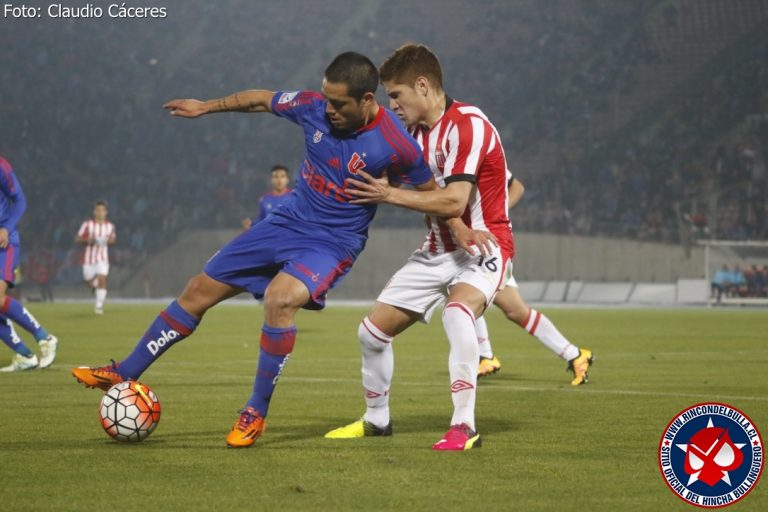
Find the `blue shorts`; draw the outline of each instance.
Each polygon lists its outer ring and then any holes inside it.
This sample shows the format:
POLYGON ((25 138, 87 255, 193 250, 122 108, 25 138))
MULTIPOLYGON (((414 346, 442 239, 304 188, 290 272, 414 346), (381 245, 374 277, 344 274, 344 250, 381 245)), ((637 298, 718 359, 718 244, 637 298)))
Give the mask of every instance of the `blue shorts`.
POLYGON ((13 287, 15 284, 15 270, 19 263, 19 259, 20 249, 18 245, 14 244, 10 244, 4 249, 0 249, 0 278, 8 283, 9 287, 13 287))
POLYGON ((357 255, 339 244, 339 240, 328 233, 309 226, 288 224, 279 217, 273 215, 255 224, 228 243, 212 256, 203 269, 206 274, 217 281, 246 290, 258 299, 262 298, 269 283, 278 272, 284 272, 302 281, 309 291, 311 299, 303 308, 310 309, 322 309, 325 305, 325 296, 349 271, 357 255))

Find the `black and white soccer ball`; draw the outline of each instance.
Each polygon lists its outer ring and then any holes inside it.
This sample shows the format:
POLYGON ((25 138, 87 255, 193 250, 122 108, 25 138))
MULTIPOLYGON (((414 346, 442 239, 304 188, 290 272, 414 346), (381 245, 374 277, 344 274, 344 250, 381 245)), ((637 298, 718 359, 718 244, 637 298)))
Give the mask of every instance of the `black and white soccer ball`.
POLYGON ((140 442, 149 436, 156 428, 160 419, 161 407, 156 395, 148 386, 137 381, 124 381, 111 387, 102 398, 99 407, 99 413, 102 426, 108 435, 121 442, 140 442))

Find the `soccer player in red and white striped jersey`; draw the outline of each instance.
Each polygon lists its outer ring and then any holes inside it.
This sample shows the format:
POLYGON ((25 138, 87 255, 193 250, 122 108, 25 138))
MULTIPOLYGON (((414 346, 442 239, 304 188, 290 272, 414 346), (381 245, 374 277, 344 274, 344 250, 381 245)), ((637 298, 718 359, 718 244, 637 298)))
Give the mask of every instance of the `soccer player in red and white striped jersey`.
POLYGON ((107 220, 108 211, 106 201, 97 201, 94 207, 93 218, 85 220, 79 228, 75 241, 86 245, 82 259, 83 276, 87 285, 95 290, 95 314, 103 314, 103 308, 107 293, 106 283, 109 270, 109 263, 108 246, 116 243, 116 233, 114 224, 107 220))
MULTIPOLYGON (((419 143, 440 187, 459 181, 474 183, 476 187, 471 193, 466 209, 462 212, 461 219, 469 228, 493 233, 506 256, 511 259, 514 254, 514 244, 506 212, 507 194, 505 186, 499 187, 499 183, 506 183, 506 163, 503 149, 497 131, 480 109, 445 97, 445 111, 431 127, 421 124, 414 125, 410 131, 419 143)), ((430 230, 422 248, 434 254, 456 251, 459 245, 445 218, 438 216, 427 216, 430 230)), ((403 84, 392 84, 389 93, 399 98, 403 93, 403 84)), ((404 109, 395 109, 399 115, 404 109)))
POLYGON ((351 182, 347 192, 358 198, 355 202, 383 202, 405 207, 428 214, 430 230, 424 243, 392 278, 380 295, 371 313, 361 322, 358 334, 363 354, 363 384, 367 410, 361 420, 327 433, 329 438, 347 438, 391 434, 388 394, 393 372, 392 342, 395 336, 417 321, 427 322, 436 308, 445 302, 442 321, 450 344, 449 363, 450 385, 454 410, 448 433, 432 447, 436 450, 464 450, 480 446, 481 442, 475 426, 474 410, 479 356, 475 321, 489 305, 510 274, 514 245, 507 212, 507 165, 498 132, 479 108, 450 99, 442 89, 442 69, 437 58, 426 46, 409 44, 398 49, 380 68, 380 77, 391 100, 390 107, 412 130, 434 175, 438 187, 426 192, 393 188, 382 180, 374 180, 361 170, 365 182, 351 182), (488 232, 497 243, 483 243, 488 232))

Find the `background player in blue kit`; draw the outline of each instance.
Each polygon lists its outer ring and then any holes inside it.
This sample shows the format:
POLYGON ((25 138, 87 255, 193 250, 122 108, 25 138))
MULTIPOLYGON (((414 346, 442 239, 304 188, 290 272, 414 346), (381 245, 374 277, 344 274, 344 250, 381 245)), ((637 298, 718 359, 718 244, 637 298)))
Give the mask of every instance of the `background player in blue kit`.
POLYGON ((281 165, 275 165, 271 170, 271 191, 263 194, 259 200, 259 208, 258 217, 254 218, 246 217, 242 222, 243 229, 248 229, 256 222, 263 220, 271 212, 286 202, 292 189, 288 186, 290 181, 288 168, 281 165))
POLYGON ((16 227, 26 209, 26 200, 20 184, 9 162, 0 155, 0 339, 16 353, 11 364, 0 369, 1 372, 13 372, 33 369, 38 367, 45 368, 52 364, 56 356, 58 341, 55 336, 50 335, 21 303, 7 294, 8 288, 13 287, 15 280, 15 269, 19 266, 20 238, 16 227), (12 320, 32 334, 37 342, 41 351, 40 359, 30 350, 16 334, 8 319, 12 320))
POLYGON ((338 55, 325 70, 322 92, 249 90, 205 102, 190 99, 169 101, 165 106, 173 116, 192 118, 215 112, 270 112, 295 122, 303 128, 305 140, 305 159, 299 170, 295 189, 281 208, 228 243, 209 260, 202 273, 192 278, 179 298, 168 306, 149 327, 130 355, 121 362, 98 368, 79 367, 71 370, 76 379, 87 386, 106 389, 123 380, 136 379, 173 344, 192 334, 206 311, 221 301, 245 291, 264 299, 264 321, 260 342, 261 348, 253 393, 227 437, 227 444, 234 447, 248 447, 263 433, 270 400, 279 376, 293 348, 296 336, 294 317, 299 308, 320 309, 324 307, 325 295, 349 270, 366 243, 368 227, 376 211, 376 206, 351 204, 344 185, 362 170, 375 177, 386 175, 393 184, 410 184, 420 188, 435 188, 432 172, 424 164, 421 151, 394 114, 378 104, 375 97, 378 81, 378 70, 367 57, 353 52, 338 55))

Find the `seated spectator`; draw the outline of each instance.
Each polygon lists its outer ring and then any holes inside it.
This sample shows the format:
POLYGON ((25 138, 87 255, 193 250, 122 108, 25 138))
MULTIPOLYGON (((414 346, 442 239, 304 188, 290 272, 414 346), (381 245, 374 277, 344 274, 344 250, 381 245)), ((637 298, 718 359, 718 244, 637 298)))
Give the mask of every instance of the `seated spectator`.
POLYGON ((721 269, 716 272, 711 282, 711 288, 712 294, 720 303, 723 293, 725 293, 729 290, 731 282, 732 274, 728 266, 724 264, 721 269))
POLYGON ((756 271, 755 285, 756 293, 755 297, 768 297, 768 265, 764 265, 756 271))
POLYGON ((738 265, 734 265, 733 269, 730 274, 730 281, 729 286, 727 290, 727 296, 734 297, 741 296, 742 292, 746 290, 746 279, 744 274, 738 265))

